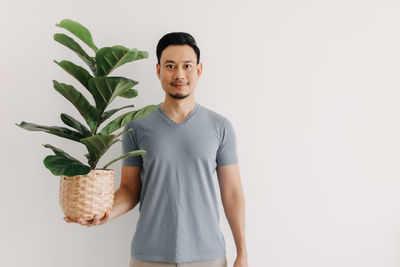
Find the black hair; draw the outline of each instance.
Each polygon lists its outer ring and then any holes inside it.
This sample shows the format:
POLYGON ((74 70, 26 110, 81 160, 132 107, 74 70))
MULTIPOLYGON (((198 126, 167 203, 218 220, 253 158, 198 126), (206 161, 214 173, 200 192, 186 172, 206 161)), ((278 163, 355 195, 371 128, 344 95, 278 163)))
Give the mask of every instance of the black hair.
POLYGON ((187 45, 191 46, 194 50, 197 56, 197 65, 200 61, 200 51, 195 40, 192 35, 189 34, 184 32, 172 32, 163 36, 158 42, 156 51, 158 63, 160 64, 160 60, 162 51, 168 46, 171 45, 187 45))

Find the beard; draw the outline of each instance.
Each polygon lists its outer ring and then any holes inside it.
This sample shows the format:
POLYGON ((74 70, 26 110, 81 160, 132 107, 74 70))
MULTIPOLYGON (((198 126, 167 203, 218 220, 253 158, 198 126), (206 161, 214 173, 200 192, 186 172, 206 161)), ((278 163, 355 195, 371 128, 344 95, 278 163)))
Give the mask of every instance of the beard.
POLYGON ((173 94, 169 93, 170 96, 175 99, 184 99, 190 95, 188 94, 184 95, 182 94, 176 93, 178 94, 173 94))

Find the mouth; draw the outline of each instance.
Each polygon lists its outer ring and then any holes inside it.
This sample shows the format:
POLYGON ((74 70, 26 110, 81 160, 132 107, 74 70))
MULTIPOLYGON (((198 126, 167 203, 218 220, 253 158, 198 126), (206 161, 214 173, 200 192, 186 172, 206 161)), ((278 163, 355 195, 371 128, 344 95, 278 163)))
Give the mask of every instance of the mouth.
POLYGON ((187 83, 172 83, 172 86, 179 88, 180 88, 187 85, 187 83))

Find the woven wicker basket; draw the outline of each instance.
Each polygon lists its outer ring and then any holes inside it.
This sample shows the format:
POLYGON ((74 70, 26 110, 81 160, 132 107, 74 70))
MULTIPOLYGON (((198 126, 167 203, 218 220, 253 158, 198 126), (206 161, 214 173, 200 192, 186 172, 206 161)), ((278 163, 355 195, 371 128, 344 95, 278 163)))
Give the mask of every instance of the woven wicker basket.
POLYGON ((105 215, 106 211, 112 207, 114 199, 114 170, 104 170, 96 169, 91 171, 87 174, 70 177, 64 176, 60 176, 60 190, 59 194, 60 200, 60 204, 65 215, 74 220, 81 218, 85 220, 90 220, 94 218, 94 215, 98 215, 101 219, 105 215))

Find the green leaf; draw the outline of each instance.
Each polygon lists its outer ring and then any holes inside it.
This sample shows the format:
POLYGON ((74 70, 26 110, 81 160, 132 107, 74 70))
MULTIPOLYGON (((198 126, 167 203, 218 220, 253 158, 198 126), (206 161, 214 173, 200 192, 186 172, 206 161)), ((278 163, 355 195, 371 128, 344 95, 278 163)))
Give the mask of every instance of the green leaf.
POLYGON ((90 47, 95 51, 93 52, 97 52, 98 49, 93 42, 93 40, 91 34, 88 29, 79 23, 71 20, 69 19, 64 19, 58 24, 56 24, 56 26, 64 28, 73 34, 80 39, 90 47))
POLYGON ((53 79, 54 88, 61 94, 65 97, 76 107, 87 123, 92 131, 95 132, 97 128, 97 122, 98 112, 95 107, 93 107, 83 95, 72 86, 63 83, 59 83, 53 79))
POLYGON ((61 175, 69 177, 79 175, 84 175, 90 172, 91 168, 88 166, 82 163, 78 160, 72 157, 68 154, 62 150, 52 146, 53 145, 45 144, 44 147, 52 149, 55 155, 50 155, 45 158, 43 162, 47 169, 51 170, 51 173, 57 176, 61 176, 61 175))
POLYGON ((60 62, 57 62, 56 60, 52 60, 67 72, 78 80, 81 84, 87 88, 88 88, 88 80, 94 76, 91 76, 87 70, 80 66, 76 65, 70 61, 64 60, 60 62))
POLYGON ((146 153, 146 151, 144 150, 135 150, 137 151, 132 151, 122 155, 119 157, 111 161, 105 165, 102 169, 106 169, 108 166, 117 161, 131 156, 145 155, 146 153))
POLYGON ((138 91, 134 89, 130 89, 119 95, 120 97, 129 98, 127 99, 133 98, 137 96, 138 96, 138 91))
POLYGON ((95 100, 97 109, 101 115, 106 108, 116 97, 130 89, 139 82, 122 77, 94 77, 88 81, 88 88, 95 100))
POLYGON ((93 168, 95 167, 97 163, 100 158, 109 148, 113 143, 113 141, 121 135, 125 133, 130 131, 131 129, 124 131, 116 135, 95 135, 79 140, 87 147, 89 154, 88 158, 89 160, 89 165, 93 168))
POLYGON ((126 63, 141 59, 148 57, 148 52, 144 51, 140 51, 135 48, 131 49, 121 46, 114 46, 112 47, 104 47, 97 51, 95 58, 96 59, 98 72, 97 71, 98 76, 106 76, 118 67, 126 63))
POLYGON ((59 33, 55 33, 57 34, 54 34, 54 40, 60 43, 69 48, 77 54, 89 67, 93 72, 94 74, 98 72, 97 71, 96 62, 94 58, 89 56, 81 47, 81 46, 68 36, 64 34, 59 33))
POLYGON ((126 105, 128 106, 119 107, 121 108, 114 109, 104 112, 103 113, 100 120, 99 125, 110 117, 117 112, 122 109, 130 107, 134 107, 134 105, 126 105))
POLYGON ((63 113, 61 113, 61 120, 67 125, 75 129, 80 133, 82 137, 80 138, 85 138, 91 136, 93 136, 92 135, 88 128, 82 124, 77 120, 67 114, 63 113))
POLYGON ((44 126, 36 124, 23 121, 18 125, 17 123, 16 125, 24 129, 31 131, 42 131, 61 137, 69 139, 75 141, 79 142, 80 139, 85 137, 85 136, 78 132, 70 130, 70 129, 64 127, 52 126, 44 126))
POLYGON ((100 131, 100 135, 107 135, 124 126, 134 119, 147 116, 149 113, 157 109, 159 105, 149 105, 141 109, 123 114, 115 119, 109 123, 100 131))

